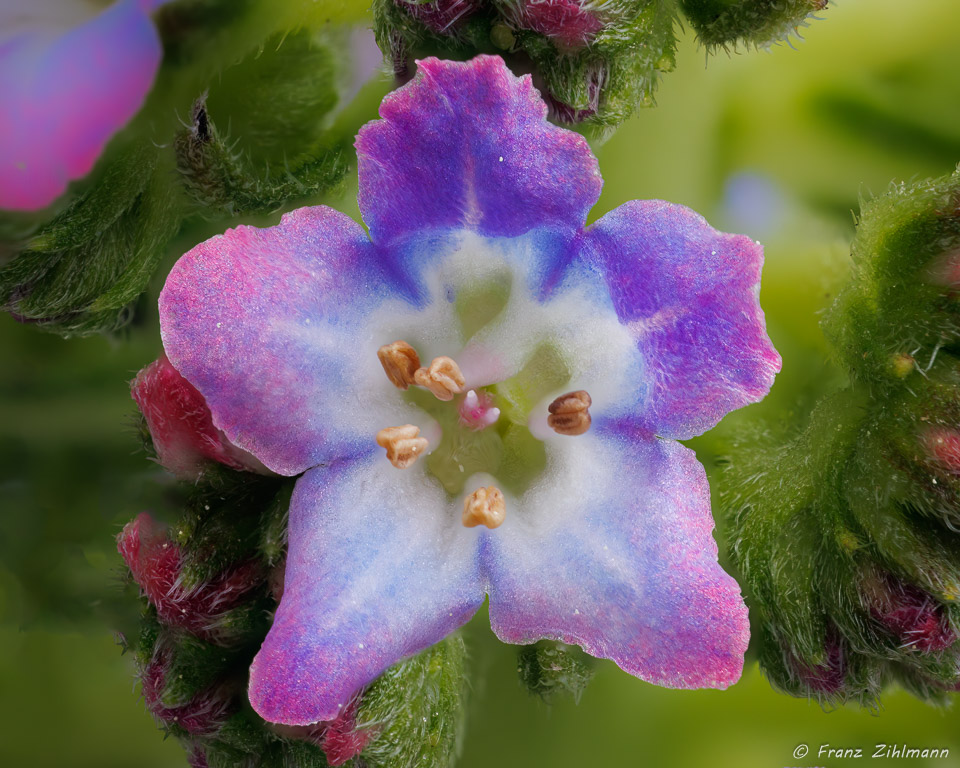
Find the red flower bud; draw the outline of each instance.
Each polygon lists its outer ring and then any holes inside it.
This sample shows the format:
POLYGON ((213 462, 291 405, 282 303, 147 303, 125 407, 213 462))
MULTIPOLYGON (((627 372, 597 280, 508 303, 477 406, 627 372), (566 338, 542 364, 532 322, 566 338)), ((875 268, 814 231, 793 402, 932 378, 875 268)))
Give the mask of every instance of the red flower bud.
POLYGON ((255 560, 244 562, 230 568, 208 581, 189 587, 184 584, 182 549, 169 539, 165 527, 156 523, 147 513, 143 513, 125 527, 118 538, 118 550, 133 574, 134 579, 157 612, 158 619, 168 625, 185 629, 205 640, 215 642, 222 639, 220 630, 225 614, 243 602, 251 592, 260 586, 264 577, 262 566, 255 560))
POLYGON ((935 462, 951 472, 960 474, 960 430, 939 426, 926 428, 921 439, 928 455, 935 462))
POLYGON ((429 29, 437 34, 449 33, 476 11, 480 4, 477 0, 430 0, 426 2, 413 2, 409 0, 394 0, 396 4, 429 29))
POLYGON ((531 30, 547 36, 569 49, 582 48, 592 41, 598 32, 603 28, 605 21, 588 2, 581 0, 522 0, 518 3, 510 5, 511 10, 516 7, 511 14, 511 19, 518 28, 531 30))
POLYGON ((828 695, 837 695, 845 688, 847 669, 846 654, 842 643, 835 630, 828 633, 825 644, 826 657, 823 663, 816 665, 811 665, 795 662, 795 670, 799 678, 809 690, 828 695))
POLYGON ((929 275, 934 283, 945 286, 954 292, 960 289, 960 248, 945 253, 933 260, 929 268, 929 275))
POLYGON ((307 726, 294 726, 271 724, 271 728, 281 736, 310 742, 318 746, 323 750, 330 766, 340 766, 357 756, 365 747, 377 732, 375 728, 357 728, 356 718, 361 698, 357 696, 344 707, 336 719, 307 726))
POLYGON ((185 479, 194 479, 202 473, 206 461, 216 461, 234 469, 268 473, 262 463, 251 454, 232 444, 221 431, 214 426, 211 413, 201 393, 179 374, 163 354, 159 359, 142 369, 131 384, 131 394, 144 416, 153 441, 159 463, 175 475, 185 479))
POLYGON ((870 587, 867 597, 871 613, 906 648, 911 648, 924 653, 946 649, 954 643, 957 638, 941 605, 926 592, 891 575, 888 574, 870 587))
POLYGON ((170 649, 163 648, 156 651, 154 657, 142 672, 141 677, 142 691, 146 706, 156 720, 163 725, 170 726, 177 725, 192 735, 202 736, 216 733, 224 724, 236 706, 236 696, 226 686, 220 685, 209 688, 197 694, 188 703, 174 707, 167 707, 162 704, 162 695, 166 685, 166 679, 170 666, 170 649))

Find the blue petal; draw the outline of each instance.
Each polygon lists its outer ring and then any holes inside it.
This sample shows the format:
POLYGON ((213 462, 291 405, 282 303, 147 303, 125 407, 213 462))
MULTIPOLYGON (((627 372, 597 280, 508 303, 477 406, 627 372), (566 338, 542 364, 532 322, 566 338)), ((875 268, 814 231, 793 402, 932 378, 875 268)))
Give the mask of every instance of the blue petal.
POLYGON ((601 422, 577 439, 559 437, 550 444, 547 475, 539 485, 519 499, 509 500, 505 523, 485 536, 482 565, 490 584, 490 620, 495 633, 506 642, 525 644, 546 637, 580 645, 590 654, 611 659, 629 673, 656 684, 677 688, 726 687, 739 679, 749 635, 747 614, 737 583, 718 566, 706 475, 692 451, 674 442, 643 438, 617 424, 601 422))
POLYGON ((745 236, 724 234, 713 229, 703 218, 688 208, 659 201, 631 201, 603 217, 588 229, 583 252, 584 262, 604 275, 618 316, 633 336, 645 360, 652 389, 635 422, 658 435, 681 439, 693 437, 713 427, 727 412, 764 398, 780 368, 780 358, 766 334, 763 312, 757 302, 763 249, 745 236))
POLYGON ((584 138, 546 123, 546 107, 528 76, 516 78, 499 57, 481 56, 464 63, 428 59, 419 63, 416 79, 386 98, 380 108, 381 119, 362 128, 356 140, 359 161, 360 209, 374 241, 382 245, 411 232, 432 228, 451 229, 468 228, 488 236, 516 236, 538 226, 557 226, 574 231, 582 227, 588 211, 597 200, 602 183, 596 161, 584 138))
POLYGON ((379 451, 374 455, 311 470, 299 480, 291 503, 285 589, 275 621, 250 671, 250 700, 255 710, 268 721, 298 725, 333 719, 353 694, 397 661, 434 644, 468 620, 482 604, 484 593, 477 568, 479 533, 460 524, 460 514, 436 483, 420 471, 395 469, 379 451))
POLYGON ((399 295, 385 276, 362 229, 349 218, 327 207, 303 208, 285 215, 280 224, 267 230, 243 225, 198 245, 176 262, 160 298, 161 327, 165 350, 172 364, 207 400, 215 424, 233 444, 255 455, 272 471, 291 476, 322 462, 368 450, 376 431, 390 423, 377 421, 378 410, 369 406, 396 394, 380 367, 376 353, 378 346, 397 340, 387 336, 372 338, 368 325, 372 313, 385 299, 399 295))

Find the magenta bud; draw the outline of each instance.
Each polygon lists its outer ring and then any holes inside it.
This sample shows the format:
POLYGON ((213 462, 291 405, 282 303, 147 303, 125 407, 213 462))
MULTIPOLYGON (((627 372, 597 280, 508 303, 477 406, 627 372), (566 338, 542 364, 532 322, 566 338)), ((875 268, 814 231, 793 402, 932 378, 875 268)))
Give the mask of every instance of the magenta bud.
POLYGON ((825 643, 825 660, 819 664, 812 665, 793 660, 794 670, 801 682, 811 691, 831 696, 839 694, 845 687, 847 671, 847 663, 845 649, 835 629, 828 633, 825 643))
POLYGON ((124 528, 118 538, 118 550, 144 594, 156 610, 159 620, 170 626, 182 628, 209 642, 217 642, 220 638, 224 615, 244 601, 250 593, 261 585, 264 577, 263 569, 258 561, 252 560, 235 565, 205 582, 189 587, 184 584, 182 549, 169 539, 166 528, 153 520, 149 514, 142 513, 124 528))
POLYGON ((428 0, 428 2, 412 2, 408 0, 393 0, 397 5, 433 32, 441 34, 451 33, 477 10, 481 3, 477 0, 428 0))
POLYGON ((218 732, 235 708, 235 696, 227 687, 220 685, 209 688, 197 694, 188 703, 174 707, 167 707, 162 704, 162 695, 166 685, 166 680, 170 667, 170 649, 159 649, 141 674, 142 692, 146 706, 158 723, 167 726, 177 725, 193 736, 207 736, 218 732))
POLYGON ((210 411, 201 393, 177 371, 165 356, 161 355, 159 359, 142 369, 131 384, 131 394, 142 412, 153 441, 159 463, 176 476, 185 479, 197 479, 208 461, 218 462, 234 469, 268 473, 262 463, 251 454, 232 444, 220 430, 215 427, 210 411))
POLYGON ((871 583, 867 595, 870 611, 874 618, 899 640, 904 648, 912 648, 923 653, 943 650, 951 646, 958 637, 951 627, 942 605, 926 592, 887 573, 885 576, 871 583))
POLYGON ((596 10, 596 4, 585 0, 521 0, 509 4, 509 16, 516 27, 535 31, 553 40, 569 50, 582 48, 589 44, 603 27, 606 22, 596 10))
POLYGON ((358 728, 356 719, 361 697, 356 695, 341 711, 336 719, 305 726, 293 726, 277 724, 269 724, 273 731, 284 737, 310 742, 321 748, 325 755, 330 766, 340 766, 359 755, 377 732, 375 728, 358 728))
POLYGON ((929 268, 930 279, 935 283, 948 288, 954 292, 960 290, 960 248, 947 252, 934 259, 929 268))
POLYGON ((936 426, 926 428, 921 437, 922 444, 929 458, 942 467, 952 473, 960 474, 960 430, 952 428, 936 426))

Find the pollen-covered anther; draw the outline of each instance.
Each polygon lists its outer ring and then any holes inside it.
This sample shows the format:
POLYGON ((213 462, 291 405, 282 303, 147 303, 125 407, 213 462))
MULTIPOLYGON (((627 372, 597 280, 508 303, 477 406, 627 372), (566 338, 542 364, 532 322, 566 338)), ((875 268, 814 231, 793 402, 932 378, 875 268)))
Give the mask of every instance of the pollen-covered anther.
POLYGON ((592 401, 590 395, 583 389, 558 396, 548 407, 549 413, 548 424, 557 434, 574 436, 584 434, 591 426, 591 417, 589 411, 592 401))
POLYGON ((433 359, 429 366, 419 368, 414 375, 414 380, 416 384, 429 390, 441 401, 451 401, 456 394, 463 392, 465 385, 465 379, 457 363, 449 357, 442 356, 433 359))
POLYGON ((392 383, 401 390, 407 390, 414 381, 414 375, 420 367, 420 359, 415 349, 405 341, 399 340, 392 343, 379 347, 377 354, 387 376, 392 383))
POLYGON ((505 518, 506 507, 503 493, 496 486, 480 487, 464 499, 462 522, 465 527, 475 527, 479 525, 484 525, 492 530, 502 524, 505 518))
POLYGON ((410 467, 428 447, 428 442, 425 438, 419 437, 419 428, 413 425, 408 424, 402 426, 385 428, 379 431, 376 436, 376 442, 385 449, 388 460, 396 467, 402 469, 410 467))

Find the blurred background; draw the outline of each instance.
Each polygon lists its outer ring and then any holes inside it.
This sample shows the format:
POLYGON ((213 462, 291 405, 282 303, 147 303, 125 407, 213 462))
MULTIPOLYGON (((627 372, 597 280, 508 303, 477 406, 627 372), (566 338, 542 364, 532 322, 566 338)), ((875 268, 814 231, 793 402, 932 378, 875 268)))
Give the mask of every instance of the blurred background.
MULTIPOLYGON (((827 350, 818 330, 818 316, 843 281, 858 199, 882 192, 891 181, 947 174, 960 159, 960 4, 946 0, 837 0, 791 45, 706 59, 689 32, 683 36, 676 70, 663 79, 656 109, 642 110, 597 151, 606 184, 595 217, 633 198, 658 198, 689 205, 720 229, 747 233, 765 243, 767 258, 761 301, 785 367, 767 404, 732 415, 713 433, 691 443, 713 473, 727 433, 760 413, 804 408, 819 383, 827 350)), ((121 592, 114 536, 139 511, 162 509, 171 480, 141 452, 127 382, 160 352, 155 298, 175 257, 213 232, 208 227, 182 231, 156 284, 140 303, 135 322, 116 338, 60 339, 0 316, 0 766, 184 767, 184 754, 175 740, 164 741, 138 699, 131 661, 120 654, 113 635, 137 610, 121 592)), ((848 708, 830 712, 772 691, 750 659, 742 681, 727 692, 677 692, 644 684, 604 661, 579 703, 560 701, 549 708, 520 688, 514 649, 496 643, 481 615, 467 628, 472 660, 472 696, 461 767, 619 765, 768 767, 870 765, 960 766, 960 713, 923 705, 901 691, 889 691, 877 713, 848 708), (951 750, 949 758, 925 759, 870 759, 876 743, 951 750), (862 760, 818 756, 822 745, 864 748, 862 760), (793 752, 802 743, 810 749, 802 759, 793 752)), ((331 205, 356 214, 355 181, 331 205)), ((372 108, 386 87, 386 80, 365 89, 372 108)))

